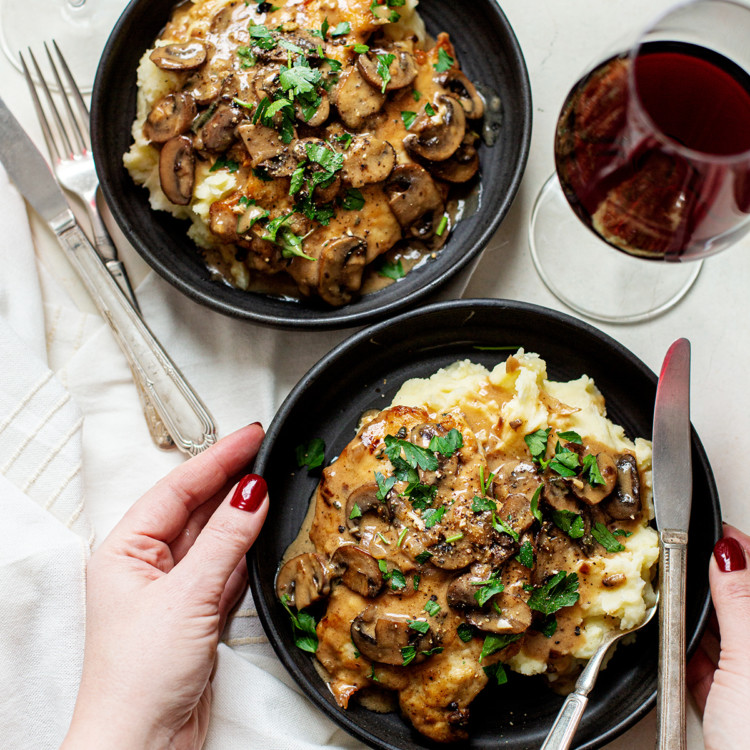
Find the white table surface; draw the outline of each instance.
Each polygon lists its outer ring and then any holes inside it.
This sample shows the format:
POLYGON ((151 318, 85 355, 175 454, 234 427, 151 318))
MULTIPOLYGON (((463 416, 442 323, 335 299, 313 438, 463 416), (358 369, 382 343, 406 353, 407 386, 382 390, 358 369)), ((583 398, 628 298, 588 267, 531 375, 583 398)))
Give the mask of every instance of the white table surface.
MULTIPOLYGON (((463 296, 520 300, 570 312, 546 290, 531 264, 526 238, 526 227, 535 196, 552 169, 552 137, 556 118, 567 90, 587 64, 612 40, 628 29, 640 27, 670 4, 664 0, 505 0, 503 6, 524 51, 532 83, 534 124, 529 163, 518 195, 510 213, 488 247, 463 296)), ((684 335, 693 345, 692 388, 692 419, 706 449, 716 477, 725 520, 746 529, 750 528, 750 510, 742 483, 744 457, 743 420, 750 412, 750 392, 746 386, 746 374, 750 367, 747 326, 750 315, 750 299, 746 288, 750 275, 750 237, 717 257, 708 259, 694 288, 681 303, 658 319, 639 325, 598 325, 657 371, 670 342, 684 335)), ((97 473, 104 472, 109 455, 105 447, 86 445, 84 457, 88 480, 88 511, 100 540, 135 498, 118 494, 116 482, 97 483, 97 473), (106 485, 106 503, 95 491, 106 485)), ((60 284, 80 310, 94 312, 93 307, 48 230, 32 215, 31 220, 39 266, 60 284)), ((304 335, 304 349, 298 357, 285 357, 273 383, 264 384, 272 395, 271 413, 307 368, 345 336, 341 333, 304 335)), ((0 94, 44 151, 27 91, 21 77, 4 57, 0 57, 0 94)), ((212 409, 221 398, 200 362, 182 358, 171 348, 172 334, 155 326, 155 332, 212 409)), ((182 459, 178 454, 160 454, 146 441, 142 456, 131 456, 140 465, 144 489, 182 459)), ((651 746, 656 731, 653 713, 609 747, 620 749, 651 746)), ((135 284, 153 274, 132 249, 121 243, 121 255, 135 284)), ((691 709, 689 724, 689 749, 703 748, 699 721, 691 709)), ((222 433, 256 418, 252 413, 225 414, 222 433)), ((106 406, 81 400, 85 418, 107 420, 106 406)), ((263 331, 249 324, 242 324, 248 336, 238 345, 252 347, 255 339, 263 339, 263 331)), ((221 340, 215 355, 232 357, 236 341, 221 340)), ((280 334, 293 347, 303 341, 298 334, 280 334)), ((133 392, 129 407, 135 412, 139 409, 133 392)), ((39 20, 39 38, 44 39, 44 19, 39 20)), ((119 357, 115 348, 107 349, 108 356, 119 357)), ((123 6, 122 0, 108 0, 123 6)))

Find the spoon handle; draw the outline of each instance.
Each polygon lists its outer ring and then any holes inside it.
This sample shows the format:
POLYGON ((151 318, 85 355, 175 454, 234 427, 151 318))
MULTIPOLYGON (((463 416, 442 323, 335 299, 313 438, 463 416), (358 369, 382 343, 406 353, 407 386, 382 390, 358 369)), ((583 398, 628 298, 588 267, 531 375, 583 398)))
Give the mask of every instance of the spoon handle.
POLYGON ((541 750, 567 750, 571 744, 588 701, 588 696, 574 691, 568 695, 543 745, 541 750))

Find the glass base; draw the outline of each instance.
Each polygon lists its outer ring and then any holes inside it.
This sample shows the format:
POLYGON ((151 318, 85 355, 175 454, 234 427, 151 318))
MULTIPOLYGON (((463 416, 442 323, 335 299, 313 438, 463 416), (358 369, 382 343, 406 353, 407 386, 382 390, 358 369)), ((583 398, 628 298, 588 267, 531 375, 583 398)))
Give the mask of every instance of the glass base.
POLYGON ((46 82, 52 87, 56 86, 47 62, 43 44, 54 39, 60 48, 82 93, 89 93, 92 89, 99 60, 105 43, 116 21, 127 3, 123 0, 0 0, 0 45, 5 55, 18 70, 22 71, 19 59, 19 52, 26 54, 28 47, 35 53, 46 82), (44 39, 40 35, 39 19, 43 19, 44 39))
POLYGON ((645 260, 630 256, 609 246, 586 227, 574 213, 564 195, 556 175, 551 175, 541 190, 534 207, 529 228, 529 241, 532 258, 538 273, 549 290, 566 305, 576 312, 593 320, 611 323, 634 323, 654 318, 669 309, 685 296, 699 275, 703 262, 675 263, 645 260))

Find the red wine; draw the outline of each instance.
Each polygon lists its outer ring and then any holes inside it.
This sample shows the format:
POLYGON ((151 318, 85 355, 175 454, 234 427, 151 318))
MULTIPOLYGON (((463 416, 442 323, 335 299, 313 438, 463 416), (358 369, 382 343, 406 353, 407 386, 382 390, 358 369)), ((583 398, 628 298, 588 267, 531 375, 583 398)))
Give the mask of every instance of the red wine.
POLYGON ((557 127, 555 151, 557 170, 566 195, 577 215, 606 241, 625 252, 652 258, 685 259, 717 252, 735 239, 750 214, 750 75, 736 64, 715 52, 693 44, 662 42, 645 44, 634 61, 624 55, 609 59, 576 84, 566 100, 557 127))

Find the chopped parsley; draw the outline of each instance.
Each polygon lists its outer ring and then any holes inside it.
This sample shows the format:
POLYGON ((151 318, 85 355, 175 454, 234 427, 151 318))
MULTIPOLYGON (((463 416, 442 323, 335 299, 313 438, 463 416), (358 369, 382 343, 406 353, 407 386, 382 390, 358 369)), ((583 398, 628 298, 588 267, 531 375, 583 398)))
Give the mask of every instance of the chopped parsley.
POLYGON ((602 485, 606 484, 606 480, 603 477, 599 468, 597 457, 592 454, 587 454, 583 459, 581 476, 588 481, 591 486, 602 485))
POLYGON ((516 560, 527 568, 533 568, 534 562, 534 557, 533 546, 530 541, 526 540, 520 547, 518 552, 515 557, 516 560))
POLYGON ((483 667, 484 672, 490 679, 494 678, 497 685, 501 685, 506 684, 508 680, 504 665, 500 662, 496 662, 495 664, 483 667))
POLYGON ((492 525, 494 529, 500 533, 504 533, 510 536, 515 541, 519 541, 519 535, 508 523, 493 512, 492 515, 492 525))
POLYGON ((424 611, 426 611, 430 616, 434 616, 440 611, 441 607, 437 602, 432 600, 428 600, 424 607, 424 611))
POLYGON ((558 438, 565 440, 572 443, 582 445, 583 443, 581 436, 577 432, 573 431, 566 431, 558 433, 558 438))
POLYGON ((468 642, 474 637, 474 632, 470 625, 466 623, 460 623, 457 628, 457 634, 460 639, 464 642, 468 642))
POLYGON ((349 22, 340 22, 331 32, 331 37, 337 37, 346 35, 351 33, 351 26, 349 22))
POLYGON ((301 468, 305 466, 310 470, 318 467, 323 464, 325 457, 325 442, 319 438, 313 438, 308 443, 297 446, 296 451, 297 464, 301 468))
POLYGON ((405 128, 409 130, 418 116, 416 112, 410 111, 402 111, 401 115, 405 128))
POLYGON ((429 508, 423 512, 422 517, 425 525, 425 529, 429 529, 431 528, 441 521, 446 511, 445 507, 442 506, 438 508, 429 508))
POLYGON ((440 48, 438 51, 438 62, 432 66, 438 72, 446 72, 455 65, 455 61, 453 57, 446 52, 444 48, 440 48))
POLYGON ((505 648, 512 643, 520 639, 523 634, 505 634, 501 635, 486 635, 479 660, 481 662, 485 658, 505 648))
POLYGON ((434 108, 431 103, 427 102, 425 105, 425 112, 426 112, 428 116, 433 117, 437 114, 434 108))
POLYGON ((437 486, 433 485, 425 485, 418 482, 408 486, 404 495, 408 497, 414 509, 424 510, 432 505, 437 493, 437 486))
POLYGON ((535 491, 530 502, 530 509, 533 516, 541 525, 543 518, 538 506, 539 500, 543 487, 543 485, 539 485, 535 491))
POLYGON ((456 534, 445 538, 445 543, 448 544, 452 544, 463 539, 464 535, 463 533, 458 533, 456 534))
POLYGON ((347 150, 351 144, 353 139, 352 135, 348 133, 344 133, 342 134, 333 136, 333 139, 342 144, 344 150, 347 150))
POLYGON ((462 433, 453 427, 444 437, 436 435, 431 438, 429 445, 429 450, 447 457, 451 456, 463 446, 463 438, 462 433))
POLYGON ((539 630, 545 637, 550 638, 556 633, 558 625, 557 618, 553 615, 549 615, 541 622, 539 626, 539 630))
POLYGON ((377 54, 376 58, 378 62, 376 72, 383 82, 381 89, 381 93, 385 93, 388 84, 391 80, 390 66, 396 58, 394 54, 377 54))
POLYGON ((592 536, 604 547, 607 552, 613 553, 623 551, 625 548, 606 527, 605 525, 597 521, 591 529, 592 536))
POLYGON ((392 590, 400 590, 406 587, 406 582, 404 574, 397 568, 394 568, 391 574, 391 586, 392 590))
POLYGON ((552 428, 540 429, 532 433, 525 436, 524 439, 530 451, 533 460, 538 463, 542 461, 547 449, 547 441, 552 428))
POLYGON ((475 496, 472 502, 472 511, 477 512, 492 511, 496 511, 497 507, 496 502, 490 498, 475 496))
POLYGON ((425 564, 434 554, 428 551, 429 550, 424 550, 424 551, 416 555, 414 559, 419 564, 425 564))
POLYGON ((365 204, 365 200, 360 190, 355 188, 349 188, 347 191, 342 201, 342 207, 346 210, 361 210, 365 204))
POLYGON ((400 533, 398 537, 397 543, 397 547, 401 547, 402 544, 408 531, 408 527, 404 527, 400 533))
POLYGON ((354 52, 358 54, 363 54, 367 53, 370 49, 368 45, 364 44, 355 44, 353 47, 354 52))
POLYGON ((395 263, 388 261, 384 261, 378 270, 378 274, 386 278, 397 280, 403 278, 406 274, 401 260, 399 258, 395 263))
POLYGON ((545 615, 550 615, 564 607, 571 606, 579 600, 579 581, 576 573, 567 574, 561 570, 540 587, 536 587, 531 594, 527 603, 530 608, 540 612, 545 615))
POLYGON ((426 634, 430 627, 429 623, 427 621, 419 620, 408 620, 407 624, 409 628, 421 634, 426 634))
POLYGON ((484 581, 471 582, 471 585, 482 587, 475 592, 474 597, 481 608, 494 596, 500 593, 504 590, 504 586, 501 581, 499 572, 491 574, 490 578, 484 581))
POLYGON ((353 520, 359 518, 363 516, 361 509, 358 504, 355 503, 352 508, 352 510, 349 516, 349 520, 353 520))
POLYGON ((436 457, 433 452, 402 439, 389 435, 385 435, 385 452, 391 462, 397 470, 402 464, 406 464, 410 468, 415 469, 418 467, 426 471, 436 471, 439 465, 436 457), (401 456, 403 451, 403 459, 401 456))
POLYGON ((583 517, 580 515, 568 510, 557 510, 553 509, 551 512, 552 519, 555 525, 568 535, 571 539, 578 539, 583 537, 585 531, 583 517))
POLYGON ((288 603, 288 598, 285 593, 281 598, 281 603, 289 615, 292 625, 295 645, 302 650, 311 653, 316 653, 318 646, 318 640, 316 632, 316 622, 312 615, 300 610, 296 615, 291 609, 288 603))
POLYGON ((415 89, 412 93, 413 98, 415 102, 419 102, 422 97, 422 93, 415 89))
POLYGON ((558 441, 555 448, 555 454, 548 464, 550 469, 564 477, 570 477, 575 476, 580 465, 580 462, 578 454, 565 447, 558 441))
POLYGON ((229 159, 222 158, 218 158, 212 166, 208 172, 214 172, 220 169, 227 169, 231 173, 236 173, 239 169, 239 163, 233 160, 229 159))
POLYGON ((442 236, 446 229, 448 225, 448 219, 447 215, 443 215, 440 221, 436 230, 436 236, 442 236))

